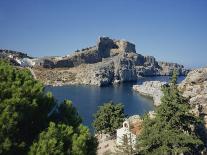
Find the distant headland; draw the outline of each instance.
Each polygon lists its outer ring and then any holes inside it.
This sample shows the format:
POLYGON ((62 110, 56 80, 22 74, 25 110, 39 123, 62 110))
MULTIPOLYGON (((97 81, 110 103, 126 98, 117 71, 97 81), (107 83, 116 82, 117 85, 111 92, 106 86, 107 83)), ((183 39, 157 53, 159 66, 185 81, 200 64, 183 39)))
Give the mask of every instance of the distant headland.
POLYGON ((179 75, 185 75, 190 71, 186 69, 185 70, 184 66, 176 63, 162 62, 158 61, 152 56, 144 56, 140 54, 136 53, 136 49, 134 44, 124 40, 115 40, 108 37, 100 37, 97 42, 96 45, 78 50, 69 55, 63 56, 53 57, 51 56, 39 58, 33 58, 28 56, 24 53, 7 50, 0 50, 0 58, 9 59, 13 64, 22 66, 23 67, 30 67, 38 80, 42 81, 45 85, 53 85, 76 84, 82 84, 103 86, 125 82, 130 81, 137 81, 140 77, 151 76, 162 76, 171 75, 173 70, 177 68, 179 75))

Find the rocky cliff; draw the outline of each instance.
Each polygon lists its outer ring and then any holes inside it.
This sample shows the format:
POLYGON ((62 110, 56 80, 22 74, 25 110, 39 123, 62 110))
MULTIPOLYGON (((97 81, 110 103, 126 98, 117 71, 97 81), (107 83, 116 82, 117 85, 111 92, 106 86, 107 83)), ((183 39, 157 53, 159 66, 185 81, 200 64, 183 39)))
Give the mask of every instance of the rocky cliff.
POLYGON ((134 90, 141 94, 142 95, 152 97, 155 106, 159 106, 160 104, 160 100, 163 95, 162 91, 161 90, 161 86, 165 84, 166 84, 166 82, 154 81, 147 81, 145 82, 141 85, 133 85, 133 90, 134 90))
POLYGON ((195 112, 198 116, 199 115, 203 116, 206 123, 206 128, 207 126, 207 68, 202 68, 198 69, 191 71, 183 82, 178 87, 183 94, 184 97, 189 98, 189 102, 190 104, 194 109, 194 114, 195 112))
POLYGON ((148 76, 170 75, 174 68, 178 69, 180 75, 184 75, 188 72, 183 66, 175 63, 169 63, 159 62, 152 56, 144 56, 140 54, 136 53, 135 45, 127 41, 119 40, 113 40, 107 37, 100 37, 97 42, 95 46, 90 47, 80 50, 75 51, 73 54, 63 57, 39 59, 36 60, 35 71, 40 80, 42 80, 47 83, 52 84, 59 82, 65 84, 71 84, 78 83, 103 86, 114 83, 129 81, 136 81, 139 77, 148 76), (47 74, 49 70, 50 74, 47 74), (44 80, 42 78, 44 74, 44 80), (71 79, 71 75, 73 75, 71 79))
MULTIPOLYGON (((189 104, 192 106, 193 110, 193 111, 196 115, 203 116, 204 119, 207 127, 207 68, 201 68, 192 71, 188 73, 187 77, 178 85, 178 89, 183 93, 183 96, 189 99, 189 104)), ((162 96, 161 87, 164 83, 163 83, 159 81, 147 81, 141 85, 137 85, 133 86, 133 89, 138 92, 144 95, 151 96, 153 97, 155 105, 159 105, 160 104, 160 100, 162 96)))

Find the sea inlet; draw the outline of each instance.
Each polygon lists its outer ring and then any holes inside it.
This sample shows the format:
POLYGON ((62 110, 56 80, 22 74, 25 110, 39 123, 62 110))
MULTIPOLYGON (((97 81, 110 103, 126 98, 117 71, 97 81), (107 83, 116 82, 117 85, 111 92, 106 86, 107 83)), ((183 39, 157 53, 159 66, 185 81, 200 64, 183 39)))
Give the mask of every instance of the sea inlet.
MULTIPOLYGON (((137 92, 133 91, 132 86, 135 84, 141 84, 145 81, 156 81, 154 80, 163 81, 169 81, 170 77, 166 76, 160 76, 156 77, 146 77, 141 79, 136 82, 129 82, 117 85, 113 85, 105 87, 92 86, 82 85, 77 85, 57 86, 53 87, 48 85, 45 89, 46 93, 48 91, 52 92, 55 98, 60 102, 64 100, 64 99, 68 99, 72 101, 74 106, 76 107, 83 120, 83 124, 87 126, 91 129, 91 124, 93 121, 93 114, 97 112, 98 107, 107 102, 113 101, 115 103, 122 103, 124 104, 125 114, 129 116, 134 115, 142 115, 147 112, 154 109, 153 101, 149 98, 147 98, 138 94, 137 92)), ((180 77, 178 78, 178 82, 180 82, 186 77, 180 77)))

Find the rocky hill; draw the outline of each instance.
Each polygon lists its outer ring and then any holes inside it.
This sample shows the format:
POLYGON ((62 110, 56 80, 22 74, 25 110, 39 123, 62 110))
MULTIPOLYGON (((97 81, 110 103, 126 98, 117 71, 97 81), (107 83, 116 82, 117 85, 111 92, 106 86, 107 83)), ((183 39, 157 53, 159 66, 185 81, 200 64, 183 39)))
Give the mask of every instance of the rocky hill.
MULTIPOLYGON (((183 93, 183 96, 189 99, 189 103, 192 107, 195 114, 203 117, 207 128, 207 68, 201 68, 192 71, 188 73, 187 77, 178 85, 179 90, 183 93)), ((160 104, 160 98, 162 97, 161 86, 165 83, 163 83, 159 81, 147 81, 141 85, 137 85, 133 86, 133 89, 144 95, 150 96, 153 97, 153 98, 155 102, 154 102, 156 106, 160 104)))
POLYGON ((198 69, 191 71, 185 79, 179 86, 178 88, 183 92, 183 96, 189 98, 189 102, 192 107, 194 107, 194 112, 198 115, 199 115, 203 116, 206 123, 206 128, 207 126, 207 68, 202 68, 198 69))
POLYGON ((71 84, 85 84, 102 86, 117 83, 129 81, 135 81, 142 77, 147 76, 151 76, 170 75, 175 67, 178 71, 180 75, 186 75, 188 71, 183 66, 176 63, 159 62, 152 56, 144 56, 140 54, 136 53, 136 49, 134 44, 127 41, 121 40, 114 40, 107 37, 100 37, 97 42, 95 46, 85 48, 81 50, 78 50, 69 55, 61 57, 54 57, 32 58, 23 53, 9 50, 0 50, 0 58, 6 59, 12 62, 13 64, 22 66, 23 67, 32 67, 35 74, 37 78, 46 84, 54 85, 71 84))
POLYGON ((113 40, 107 37, 100 37, 97 42, 95 46, 90 47, 80 50, 75 51, 73 54, 62 57, 42 58, 36 59, 35 62, 34 70, 37 75, 37 78, 41 80, 47 84, 58 84, 56 83, 65 84, 84 84, 104 86, 109 84, 130 81, 136 81, 139 77, 148 76, 170 75, 175 67, 179 71, 179 75, 185 75, 188 71, 181 65, 175 63, 159 62, 152 56, 144 56, 140 54, 136 53, 135 45, 127 41, 119 40, 113 40))

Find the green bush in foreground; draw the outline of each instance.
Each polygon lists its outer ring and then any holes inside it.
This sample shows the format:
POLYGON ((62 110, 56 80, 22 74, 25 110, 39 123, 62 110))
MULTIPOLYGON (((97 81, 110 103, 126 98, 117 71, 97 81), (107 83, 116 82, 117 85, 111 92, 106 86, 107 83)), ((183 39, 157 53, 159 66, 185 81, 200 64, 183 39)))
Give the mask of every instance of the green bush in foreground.
POLYGON ((39 154, 70 154, 74 155, 78 154, 82 155, 87 154, 96 154, 96 150, 97 144, 95 139, 90 134, 87 128, 81 125, 81 119, 76 110, 72 105, 72 102, 66 100, 58 106, 58 104, 53 97, 51 93, 45 94, 43 85, 34 79, 28 70, 24 69, 18 69, 13 67, 6 62, 0 60, 0 154, 39 154), (52 110, 56 105, 56 109, 52 111, 52 110))
POLYGON ((200 123, 201 123, 197 117, 192 114, 190 106, 186 100, 181 94, 178 90, 176 85, 177 77, 176 72, 174 72, 171 82, 167 85, 162 88, 164 95, 161 100, 161 105, 156 109, 156 113, 155 118, 150 118, 147 116, 145 116, 143 124, 143 129, 138 139, 138 149, 140 154, 151 154, 155 155, 162 154, 183 154, 181 153, 188 154, 199 154, 202 150, 204 148, 204 144, 201 138, 198 134, 197 130, 200 123))
POLYGON ((52 122, 51 122, 47 130, 42 132, 39 137, 39 140, 32 145, 29 154, 32 155, 40 154, 43 155, 47 154, 50 155, 50 154, 57 155, 71 154, 76 155, 87 155, 90 150, 87 149, 87 144, 90 139, 90 137, 89 132, 87 128, 81 125, 79 126, 78 131, 74 131, 74 129, 70 126, 63 124, 56 124, 52 122))
POLYGON ((116 130, 117 129, 121 127, 125 117, 124 112, 124 108, 123 104, 115 104, 112 102, 108 102, 110 103, 105 103, 104 105, 100 106, 98 110, 94 116, 95 118, 93 124, 94 127, 96 132, 107 133, 112 135, 115 134, 116 130))

